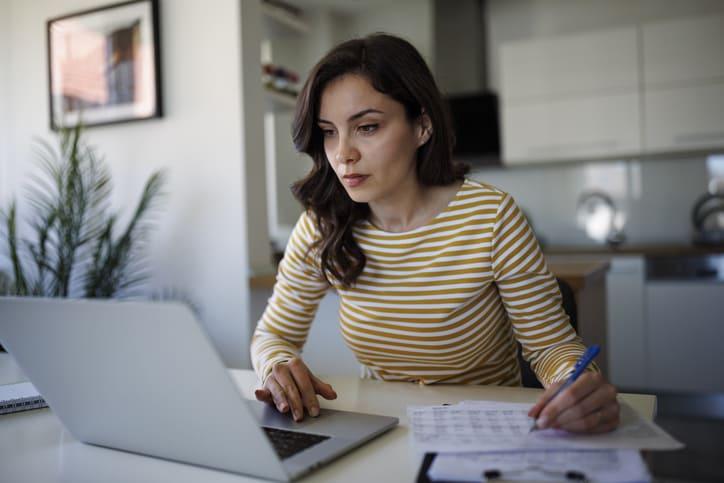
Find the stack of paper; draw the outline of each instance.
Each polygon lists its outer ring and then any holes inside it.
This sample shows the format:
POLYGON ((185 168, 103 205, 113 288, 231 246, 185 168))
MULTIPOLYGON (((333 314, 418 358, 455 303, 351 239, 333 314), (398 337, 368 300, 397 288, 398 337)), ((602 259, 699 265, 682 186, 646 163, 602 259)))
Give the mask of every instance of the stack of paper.
POLYGON ((29 382, 0 385, 0 414, 4 414, 11 413, 33 409, 47 407, 47 405, 34 386, 29 382))
POLYGON ((429 474, 432 479, 449 479, 463 481, 478 481, 497 478, 530 480, 533 472, 541 480, 565 480, 566 471, 573 477, 584 475, 587 481, 647 481, 648 474, 639 454, 640 449, 677 449, 684 446, 653 423, 642 418, 629 406, 621 404, 621 426, 610 433, 598 435, 575 435, 563 431, 550 429, 531 432, 533 420, 527 416, 531 404, 484 401, 464 401, 455 405, 407 407, 413 448, 421 452, 438 453, 429 474), (608 473, 600 471, 604 466, 612 469, 608 473))

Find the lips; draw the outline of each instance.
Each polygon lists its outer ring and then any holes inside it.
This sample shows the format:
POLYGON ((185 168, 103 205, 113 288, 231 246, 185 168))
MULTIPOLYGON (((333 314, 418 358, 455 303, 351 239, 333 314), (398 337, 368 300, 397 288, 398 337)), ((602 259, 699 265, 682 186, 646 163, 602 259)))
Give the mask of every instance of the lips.
POLYGON ((343 175, 343 181, 346 186, 351 187, 356 187, 362 184, 370 175, 354 174, 343 175))

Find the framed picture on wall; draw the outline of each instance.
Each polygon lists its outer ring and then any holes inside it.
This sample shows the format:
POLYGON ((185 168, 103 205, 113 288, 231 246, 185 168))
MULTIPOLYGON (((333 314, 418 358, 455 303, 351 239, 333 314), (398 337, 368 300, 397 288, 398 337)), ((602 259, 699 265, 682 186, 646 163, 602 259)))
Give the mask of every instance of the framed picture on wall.
POLYGON ((48 20, 47 28, 50 114, 50 128, 73 127, 80 122, 85 126, 103 125, 161 117, 162 113, 160 68, 159 17, 158 0, 134 0, 62 16, 48 20))

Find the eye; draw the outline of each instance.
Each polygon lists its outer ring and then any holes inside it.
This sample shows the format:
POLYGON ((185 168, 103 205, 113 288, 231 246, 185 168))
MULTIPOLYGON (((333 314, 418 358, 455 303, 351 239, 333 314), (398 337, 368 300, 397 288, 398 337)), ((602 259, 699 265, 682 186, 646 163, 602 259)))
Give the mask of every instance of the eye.
POLYGON ((378 124, 366 124, 359 126, 359 130, 363 133, 368 134, 372 133, 377 130, 378 126, 378 124))
POLYGON ((327 138, 332 137, 334 136, 335 132, 333 129, 325 128, 320 127, 323 137, 327 138))

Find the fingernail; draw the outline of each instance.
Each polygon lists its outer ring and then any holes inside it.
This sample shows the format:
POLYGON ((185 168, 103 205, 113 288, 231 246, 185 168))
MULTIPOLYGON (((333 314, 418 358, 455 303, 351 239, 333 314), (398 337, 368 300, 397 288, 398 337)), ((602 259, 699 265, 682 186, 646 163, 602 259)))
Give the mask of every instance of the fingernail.
POLYGON ((548 423, 548 418, 544 416, 542 416, 537 419, 536 424, 537 427, 542 429, 547 427, 548 423))
POLYGON ((285 403, 281 403, 279 406, 279 410, 282 412, 286 412, 288 408, 287 404, 285 403))
POLYGON ((295 410, 293 411, 294 419, 297 420, 297 421, 301 419, 301 416, 299 411, 297 410, 295 410))
POLYGON ((310 412, 311 416, 316 417, 319 415, 319 408, 315 407, 312 407, 310 410, 310 412))

